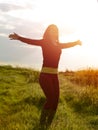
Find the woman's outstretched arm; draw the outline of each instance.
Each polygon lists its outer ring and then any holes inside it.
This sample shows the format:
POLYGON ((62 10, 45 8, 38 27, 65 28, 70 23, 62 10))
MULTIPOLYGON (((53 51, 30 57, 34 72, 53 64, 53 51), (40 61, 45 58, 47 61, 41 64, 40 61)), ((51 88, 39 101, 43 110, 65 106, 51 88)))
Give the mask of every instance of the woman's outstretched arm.
POLYGON ((77 45, 82 45, 82 43, 79 39, 78 41, 66 43, 61 43, 59 44, 60 48, 64 49, 67 48, 73 47, 77 45))
POLYGON ((18 40, 25 43, 38 46, 42 46, 43 42, 43 39, 39 40, 31 39, 23 37, 15 33, 11 34, 10 33, 9 38, 12 40, 18 40))

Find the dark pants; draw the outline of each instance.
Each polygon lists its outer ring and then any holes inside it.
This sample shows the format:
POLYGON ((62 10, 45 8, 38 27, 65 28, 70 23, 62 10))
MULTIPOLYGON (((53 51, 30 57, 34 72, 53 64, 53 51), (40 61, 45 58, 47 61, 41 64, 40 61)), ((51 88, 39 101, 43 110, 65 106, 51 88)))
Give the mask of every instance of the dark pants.
POLYGON ((42 89, 46 97, 46 102, 44 106, 44 109, 56 110, 58 105, 59 95, 59 86, 58 75, 57 74, 53 74, 41 73, 40 76, 39 81, 42 89))

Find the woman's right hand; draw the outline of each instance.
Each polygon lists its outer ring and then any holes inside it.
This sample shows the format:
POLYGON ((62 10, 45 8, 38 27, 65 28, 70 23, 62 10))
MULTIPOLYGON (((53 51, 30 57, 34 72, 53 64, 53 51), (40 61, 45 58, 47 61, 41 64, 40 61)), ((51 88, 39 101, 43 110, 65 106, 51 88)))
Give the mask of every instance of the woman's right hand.
POLYGON ((10 40, 18 40, 20 36, 18 34, 14 33, 9 35, 10 40))

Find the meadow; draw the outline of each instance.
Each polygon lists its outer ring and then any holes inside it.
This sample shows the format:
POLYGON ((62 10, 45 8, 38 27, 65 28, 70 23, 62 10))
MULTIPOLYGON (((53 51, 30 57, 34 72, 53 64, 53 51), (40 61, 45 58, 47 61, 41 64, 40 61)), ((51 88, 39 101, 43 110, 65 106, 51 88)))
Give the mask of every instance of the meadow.
MULTIPOLYGON (((38 130, 39 124, 39 120, 42 107, 45 100, 45 97, 40 87, 38 79, 39 75, 39 71, 37 71, 33 69, 8 66, 0 66, 0 130, 38 130)), ((71 71, 59 72, 60 90, 60 97, 57 112, 54 119, 50 129, 48 130, 98 130, 98 70, 94 70, 90 68, 86 70, 80 70, 75 72, 71 71)))

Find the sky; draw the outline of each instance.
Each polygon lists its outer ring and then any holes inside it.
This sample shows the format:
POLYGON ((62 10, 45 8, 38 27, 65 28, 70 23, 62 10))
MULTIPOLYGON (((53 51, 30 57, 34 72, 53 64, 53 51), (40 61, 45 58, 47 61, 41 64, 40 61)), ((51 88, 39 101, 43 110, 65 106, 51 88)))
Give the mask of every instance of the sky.
POLYGON ((80 39, 82 43, 82 46, 76 46, 71 48, 65 49, 62 50, 62 53, 59 65, 59 70, 75 70, 89 68, 89 67, 98 69, 98 1, 96 0, 0 0, 0 65, 6 64, 11 65, 27 67, 38 69, 40 70, 41 69, 43 60, 42 55, 42 51, 40 47, 30 45, 22 43, 22 42, 14 40, 9 40, 8 35, 14 32, 31 39, 41 39, 45 30, 49 24, 55 24, 58 26, 59 30, 59 38, 60 42, 65 43, 73 41, 80 39))

